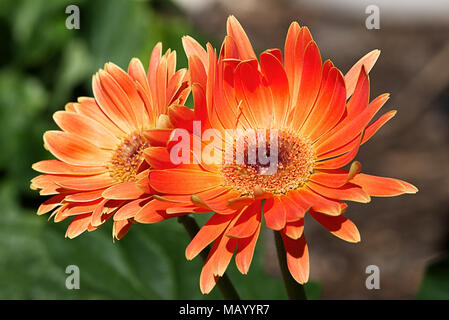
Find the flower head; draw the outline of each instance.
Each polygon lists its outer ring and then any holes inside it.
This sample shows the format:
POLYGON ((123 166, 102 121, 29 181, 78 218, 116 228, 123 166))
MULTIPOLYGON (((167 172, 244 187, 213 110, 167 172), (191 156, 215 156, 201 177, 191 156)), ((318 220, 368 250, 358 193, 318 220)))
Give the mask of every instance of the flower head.
POLYGON ((152 51, 147 75, 141 62, 137 58, 132 59, 127 72, 112 63, 108 63, 93 76, 92 85, 95 98, 80 97, 76 103, 68 103, 63 111, 56 112, 53 117, 61 131, 47 131, 44 135, 44 146, 58 159, 41 161, 33 164, 33 169, 42 173, 31 181, 31 188, 40 190, 40 195, 53 195, 39 207, 37 214, 41 215, 52 211, 51 216, 57 222, 70 218, 72 219, 66 233, 67 237, 74 238, 86 230, 95 230, 113 216, 113 237, 120 239, 125 235, 132 224, 134 215, 146 204, 152 200, 151 191, 148 187, 147 178, 150 165, 145 160, 145 153, 160 144, 160 136, 170 128, 167 112, 169 106, 184 103, 189 91, 187 84, 187 73, 184 68, 176 72, 176 53, 169 50, 162 56, 160 43, 152 51))
MULTIPOLYGON (((203 293, 208 293, 225 271, 234 253, 237 267, 244 275, 248 272, 263 219, 267 227, 281 233, 286 252, 288 267, 296 282, 305 283, 309 276, 308 250, 303 230, 305 214, 309 214, 334 235, 350 242, 361 241, 356 225, 343 215, 348 205, 343 201, 369 202, 371 196, 394 196, 418 191, 414 186, 404 181, 361 173, 361 164, 354 160, 360 146, 369 140, 397 111, 390 111, 371 121, 388 99, 388 93, 369 101, 369 73, 380 53, 377 49, 363 57, 344 76, 329 59, 323 63, 318 48, 307 27, 300 27, 295 21, 289 28, 283 53, 278 49, 266 50, 257 58, 247 36, 237 20, 231 16, 227 23, 227 32, 219 56, 208 43, 206 50, 190 37, 184 37, 183 44, 188 57, 195 107, 194 111, 181 107, 171 110, 170 119, 175 127, 188 129, 191 133, 191 159, 200 160, 208 144, 199 142, 200 149, 193 147, 201 134, 212 127, 221 139, 231 132, 232 141, 240 140, 242 131, 251 129, 256 134, 243 142, 242 149, 230 148, 234 161, 223 161, 208 163, 198 161, 173 167, 164 162, 149 173, 150 185, 160 194, 157 198, 163 203, 166 214, 183 214, 193 212, 215 212, 186 248, 186 259, 192 259, 212 242, 211 251, 201 273, 200 286, 203 293), (271 172, 264 161, 250 161, 251 150, 267 149, 275 145, 276 161, 271 172), (202 129, 194 131, 194 120, 201 121, 202 129), (266 138, 274 131, 276 140, 266 138), (239 154, 244 161, 235 161, 239 154)), ((136 220, 143 222, 151 221, 156 213, 150 212, 136 220)), ((230 143, 224 139, 214 151, 224 151, 230 143)), ((173 153, 174 143, 168 145, 168 150, 173 153)))

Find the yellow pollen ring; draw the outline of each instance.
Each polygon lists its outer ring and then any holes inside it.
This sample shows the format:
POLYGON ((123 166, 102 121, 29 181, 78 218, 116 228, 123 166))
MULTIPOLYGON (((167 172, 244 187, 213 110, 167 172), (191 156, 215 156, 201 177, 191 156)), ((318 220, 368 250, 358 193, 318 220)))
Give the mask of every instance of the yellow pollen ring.
MULTIPOLYGON (((289 191, 302 187, 308 180, 313 171, 316 159, 313 147, 311 141, 289 132, 278 130, 278 143, 277 170, 271 174, 261 174, 260 166, 245 163, 241 164, 236 163, 235 148, 234 149, 234 163, 222 165, 221 173, 224 178, 225 184, 237 190, 243 194, 254 195, 255 188, 278 195, 285 194, 289 191)), ((267 145, 265 150, 270 150, 267 145)))
POLYGON ((123 182, 134 181, 144 158, 143 153, 144 151, 149 145, 141 133, 134 133, 123 139, 114 151, 111 159, 107 166, 111 177, 113 179, 117 182, 123 182))

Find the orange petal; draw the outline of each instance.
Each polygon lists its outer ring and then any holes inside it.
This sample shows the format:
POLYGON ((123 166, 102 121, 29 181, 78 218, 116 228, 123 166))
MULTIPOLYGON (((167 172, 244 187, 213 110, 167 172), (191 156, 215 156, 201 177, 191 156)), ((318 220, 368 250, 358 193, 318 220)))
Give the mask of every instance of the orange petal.
POLYGON ((174 216, 167 215, 166 210, 171 204, 167 202, 164 202, 156 200, 151 200, 142 207, 136 214, 134 219, 140 223, 154 223, 162 221, 168 218, 174 216))
POLYGON ((170 139, 171 134, 173 130, 174 129, 152 129, 145 131, 144 134, 145 137, 151 145, 152 146, 156 146, 165 147, 170 139))
MULTIPOLYGON (((197 84, 201 86, 202 88, 206 88, 207 82, 207 76, 206 69, 208 66, 207 64, 203 64, 202 60, 197 56, 190 56, 188 61, 189 65, 189 69, 191 81, 192 84, 197 84)), ((196 104, 195 107, 196 109, 196 104)))
POLYGON ((35 171, 51 174, 72 175, 90 175, 105 173, 107 169, 104 167, 95 167, 91 166, 87 167, 83 166, 75 166, 71 165, 59 160, 44 160, 33 164, 32 167, 35 171))
POLYGON ((65 196, 66 195, 55 195, 43 202, 39 207, 37 211, 37 215, 42 215, 51 211, 61 205, 62 200, 64 200, 65 196))
POLYGON ((132 182, 123 182, 112 186, 103 191, 103 197, 108 199, 125 200, 131 200, 136 199, 143 195, 142 189, 137 188, 136 184, 133 180, 132 182))
POLYGON ((279 197, 273 197, 272 199, 267 199, 264 205, 263 209, 263 213, 265 221, 267 227, 274 230, 280 230, 285 227, 286 219, 286 209, 284 204, 279 197))
POLYGON ((158 170, 150 172, 149 178, 150 180, 150 185, 156 190, 163 193, 178 194, 194 194, 213 188, 222 184, 222 177, 219 175, 210 173, 205 171, 194 170, 170 169, 168 170, 158 170), (181 181, 184 183, 179 183, 181 181))
POLYGON ((74 134, 60 131, 47 131, 44 135, 44 142, 49 151, 59 159, 72 165, 87 166, 101 166, 110 159, 110 152, 101 149, 95 146, 86 140, 74 134))
POLYGON ((294 240, 287 236, 282 232, 281 233, 286 253, 287 259, 287 265, 290 272, 292 276, 298 283, 303 284, 307 282, 309 277, 309 255, 306 240, 304 235, 298 239, 294 240))
POLYGON ((91 225, 94 227, 98 227, 102 225, 106 220, 106 212, 105 207, 106 203, 110 200, 106 199, 103 199, 100 203, 99 202, 92 213, 91 220, 91 225))
POLYGON ((345 87, 343 76, 339 70, 335 68, 331 68, 326 83, 323 84, 320 90, 320 93, 301 131, 313 141, 314 141, 334 127, 341 119, 345 111, 345 100, 346 96, 345 87))
POLYGON ((295 194, 295 196, 303 199, 313 210, 327 214, 333 216, 337 216, 341 214, 347 208, 346 204, 339 201, 329 199, 318 194, 305 186, 301 189, 291 193, 295 194))
POLYGON ((242 274, 247 274, 249 270, 253 256, 257 240, 259 236, 261 223, 253 234, 253 235, 247 238, 243 238, 238 240, 236 256, 235 257, 235 262, 238 269, 242 274))
POLYGON ((354 159, 358 152, 360 145, 360 137, 356 145, 355 144, 354 148, 345 154, 334 158, 328 159, 318 162, 315 166, 316 169, 337 169, 342 167, 346 165, 354 159))
POLYGON ((210 212, 210 210, 199 207, 197 205, 187 204, 179 204, 177 205, 173 205, 169 207, 166 209, 166 213, 171 217, 173 217, 177 215, 193 213, 203 213, 210 212))
POLYGON ((62 178, 55 180, 56 184, 67 189, 88 191, 100 189, 108 187, 115 183, 108 173, 103 173, 105 174, 91 176, 81 177, 68 177, 62 178))
POLYGON ((342 186, 345 184, 361 171, 361 165, 359 161, 354 161, 351 165, 350 170, 336 169, 325 170, 319 171, 311 175, 310 180, 325 186, 337 188, 342 186))
POLYGON ((357 202, 366 203, 370 202, 370 196, 360 187, 352 183, 348 183, 341 187, 335 188, 329 187, 316 183, 310 180, 307 185, 314 191, 319 194, 332 199, 353 201, 357 202))
MULTIPOLYGON (((65 217, 83 214, 87 213, 92 214, 99 204, 101 204, 103 200, 102 199, 98 199, 87 203, 68 203, 61 207, 60 214, 61 217, 65 217)), ((54 222, 60 222, 58 221, 54 220, 56 221, 54 222)))
POLYGON ((294 106, 293 113, 292 124, 294 129, 300 129, 306 119, 312 108, 320 87, 322 70, 321 57, 317 46, 315 42, 311 41, 307 46, 304 53, 304 63, 302 67, 301 80, 296 105, 294 106))
POLYGON ((362 144, 369 140, 383 125, 396 115, 397 111, 396 110, 392 110, 384 114, 367 126, 364 133, 362 141, 362 144))
POLYGON ((129 114, 129 110, 119 102, 117 96, 113 93, 112 82, 111 77, 104 71, 100 69, 100 72, 94 75, 92 79, 92 86, 95 99, 101 109, 108 118, 112 120, 115 125, 120 128, 123 132, 130 133, 136 128, 135 119, 131 118, 134 116, 129 114), (113 99, 108 95, 110 94, 114 96, 113 99), (107 89, 103 86, 107 85, 107 89))
POLYGON ((137 213, 150 199, 151 198, 147 198, 143 199, 137 199, 127 203, 121 207, 117 210, 113 217, 114 221, 119 221, 126 220, 132 218, 134 218, 137 213))
POLYGON ((208 294, 215 286, 219 278, 217 278, 219 277, 214 275, 213 269, 214 265, 213 264, 215 259, 215 255, 214 255, 218 246, 218 242, 213 245, 206 261, 201 271, 200 278, 200 289, 203 294, 208 294))
MULTIPOLYGON (((185 106, 181 106, 175 105, 176 106, 171 106, 168 110, 169 117, 171 122, 175 128, 180 128, 188 130, 190 132, 192 132, 193 128, 193 120, 195 120, 195 112, 191 109, 190 109, 185 106)), ((197 103, 196 105, 195 103, 195 109, 196 107, 197 103)), ((196 98, 194 101, 196 102, 196 98)))
POLYGON ((398 179, 383 177, 376 176, 365 174, 360 173, 353 178, 350 182, 362 187, 365 192, 372 196, 384 197, 402 195, 400 194, 408 193, 412 194, 417 192, 418 190, 416 187, 404 181, 398 179))
MULTIPOLYGON (((139 105, 142 112, 143 104, 139 97, 139 103, 134 107, 126 93, 122 87, 109 72, 112 67, 112 63, 107 63, 105 66, 105 70, 100 70, 97 74, 101 86, 103 90, 103 95, 96 97, 99 103, 103 108, 106 103, 110 113, 113 110, 118 113, 113 116, 117 116, 121 115, 121 119, 127 122, 129 129, 139 128, 139 119, 137 118, 135 110, 139 110, 139 105), (103 99, 103 107, 99 99, 103 99)), ((132 81, 127 74, 126 73, 127 80, 132 81)), ((115 69, 116 76, 118 76, 117 67, 115 69)), ((105 113, 107 112, 103 109, 105 113)), ((133 89, 135 89, 134 85, 133 89)))
POLYGON ((99 190, 98 190, 83 192, 76 193, 68 195, 65 197, 65 201, 72 202, 88 202, 96 200, 101 198, 102 197, 103 189, 99 190))
POLYGON ((208 56, 206 51, 196 40, 189 36, 184 36, 183 35, 182 40, 183 47, 187 57, 189 58, 192 56, 197 56, 201 61, 204 66, 208 66, 208 56))
POLYGON ((291 99, 291 106, 293 107, 297 105, 298 101, 298 94, 301 83, 305 60, 305 51, 308 45, 313 39, 307 27, 300 28, 296 22, 296 27, 293 23, 289 30, 288 35, 289 39, 287 39, 285 53, 285 68, 289 81, 291 99))
POLYGON ((116 239, 120 240, 121 239, 126 235, 130 228, 131 228, 132 224, 129 220, 123 220, 119 221, 114 221, 113 224, 113 235, 116 239))
POLYGON ((255 233, 259 225, 261 217, 261 201, 254 201, 251 205, 242 212, 236 221, 233 227, 229 229, 229 231, 225 234, 229 237, 238 238, 245 238, 249 237, 255 233))
POLYGON ((263 87, 261 74, 258 69, 258 65, 257 60, 248 60, 240 63, 237 67, 235 73, 235 87, 234 87, 237 99, 242 102, 240 105, 241 111, 243 115, 250 123, 252 128, 263 128, 268 127, 273 115, 273 110, 271 104, 271 98, 267 97, 268 90, 263 87))
POLYGON ((289 100, 289 86, 288 79, 281 61, 274 55, 265 51, 260 57, 260 63, 261 69, 267 80, 267 83, 271 91, 272 97, 272 113, 274 117, 274 125, 283 126, 286 118, 289 100))
POLYGON ((70 112, 63 111, 59 111, 54 113, 53 117, 58 126, 63 130, 85 139, 95 145, 101 148, 114 149, 121 141, 98 122, 93 120, 86 116, 70 112))
MULTIPOLYGON (((133 78, 127 73, 122 69, 113 63, 110 62, 105 64, 105 71, 114 79, 117 86, 114 85, 115 92, 118 94, 118 98, 120 99, 122 104, 126 105, 126 107, 131 109, 130 113, 136 119, 138 128, 142 128, 148 123, 149 119, 145 105, 139 93, 135 82, 133 78)), ((141 62, 136 58, 133 58, 130 63, 130 67, 136 64, 136 60, 141 62)), ((140 63, 141 68, 141 72, 143 68, 142 64, 140 63)), ((146 75, 142 74, 142 78, 146 75)))
POLYGON ((291 222, 296 221, 304 217, 305 213, 310 209, 310 205, 301 197, 297 195, 297 191, 290 191, 285 197, 281 197, 285 204, 286 216, 286 222, 291 222))
POLYGON ((90 223, 91 218, 91 214, 82 214, 84 215, 79 215, 73 219, 68 228, 66 232, 65 238, 66 237, 72 239, 76 237, 85 231, 86 231, 90 223))
POLYGON ((304 227, 304 220, 303 218, 299 219, 300 220, 289 222, 284 227, 283 231, 285 235, 294 240, 298 239, 302 236, 304 227))
POLYGON ((88 117, 91 119, 96 121, 102 124, 106 129, 112 133, 117 137, 123 136, 127 131, 118 127, 102 110, 95 100, 94 98, 86 97, 79 97, 78 100, 79 103, 75 104, 75 108, 78 113, 88 117))
POLYGON ((336 126, 326 134, 321 137, 315 144, 316 155, 320 155, 344 145, 360 134, 365 128, 378 111, 379 111, 389 98, 389 94, 383 94, 372 101, 361 113, 353 115, 349 115, 336 126))
POLYGON ((349 100, 347 104, 347 111, 349 115, 362 113, 361 112, 365 109, 369 102, 369 97, 370 83, 369 78, 364 66, 362 66, 360 72, 355 90, 353 94, 349 100))
POLYGON ((316 212, 312 210, 310 212, 314 219, 318 221, 322 225, 330 232, 336 236, 346 241, 355 243, 360 241, 360 236, 359 232, 357 228, 353 222, 347 218, 341 215, 336 217, 332 217, 316 212))
POLYGON ((171 160, 169 151, 164 147, 148 147, 144 152, 145 159, 152 169, 166 169, 175 167, 178 166, 171 161, 171 160))
POLYGON ((232 214, 236 212, 236 209, 228 207, 229 200, 234 199, 240 195, 240 193, 236 191, 228 189, 225 192, 210 199, 206 199, 200 195, 196 195, 192 196, 192 202, 198 205, 220 214, 232 214), (200 201, 201 201, 201 205, 195 201, 194 196, 197 196, 200 201))
POLYGON ((241 25, 235 17, 231 15, 227 21, 227 34, 235 40, 239 54, 239 58, 242 60, 253 59, 257 58, 250 42, 246 34, 241 25))
POLYGON ((346 74, 345 77, 346 89, 347 93, 346 95, 348 99, 353 93, 357 83, 358 77, 360 72, 363 65, 368 74, 376 62, 380 54, 380 50, 373 50, 360 59, 346 74))
POLYGON ((213 241, 219 237, 228 226, 233 217, 229 215, 214 214, 206 223, 195 236, 189 244, 186 249, 185 254, 187 260, 191 260, 196 257, 199 253, 213 241))
POLYGON ((301 30, 299 25, 296 21, 291 23, 289 28, 287 34, 284 47, 284 62, 285 70, 289 80, 290 92, 292 94, 295 90, 293 89, 295 82, 299 84, 299 81, 295 81, 296 78, 294 72, 294 65, 299 62, 295 56, 295 47, 297 39, 301 30))

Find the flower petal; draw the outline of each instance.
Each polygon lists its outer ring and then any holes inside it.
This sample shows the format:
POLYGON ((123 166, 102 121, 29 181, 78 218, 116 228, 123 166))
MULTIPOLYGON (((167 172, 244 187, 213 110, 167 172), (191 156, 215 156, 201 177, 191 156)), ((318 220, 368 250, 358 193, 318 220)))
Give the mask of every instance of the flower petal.
POLYGON ((211 189, 222 184, 222 176, 204 171, 196 170, 169 169, 167 170, 158 170, 150 172, 150 185, 156 190, 162 193, 179 194, 194 194, 211 189), (181 181, 184 183, 179 183, 181 181))
POLYGON ((235 40, 239 54, 239 58, 242 60, 253 59, 257 59, 251 44, 246 34, 241 25, 235 17, 231 15, 227 21, 227 34, 235 40))
POLYGON ((228 226, 231 221, 234 217, 229 215, 213 214, 212 216, 200 230, 195 236, 189 244, 186 249, 185 254, 187 260, 191 260, 196 257, 199 253, 213 241, 219 237, 228 226))
POLYGON ((192 56, 197 56, 201 61, 204 66, 208 66, 208 56, 206 51, 196 40, 189 36, 184 36, 183 35, 182 40, 183 47, 187 57, 189 58, 192 56))
POLYGON ((360 241, 360 235, 358 230, 354 223, 350 220, 342 215, 335 217, 328 216, 314 211, 313 210, 310 213, 316 221, 317 221, 322 225, 330 232, 336 236, 346 241, 355 243, 360 241))
POLYGON ((338 216, 346 210, 347 206, 346 204, 335 200, 329 199, 318 194, 307 187, 303 187, 303 188, 294 192, 290 192, 297 197, 302 198, 313 210, 327 214, 333 216, 338 216))
POLYGON ((62 200, 64 200, 65 196, 66 195, 55 195, 43 202, 39 207, 37 211, 37 215, 42 215, 51 211, 61 205, 62 200))
POLYGON ((383 197, 395 196, 407 193, 413 194, 419 190, 416 187, 404 181, 398 179, 376 176, 365 174, 360 173, 353 178, 350 182, 362 187, 365 192, 372 196, 383 197))
POLYGON ((172 217, 175 215, 169 215, 165 212, 167 208, 171 205, 170 203, 156 200, 151 200, 142 207, 136 214, 134 219, 140 223, 154 223, 162 221, 170 217, 172 217))
POLYGON ((346 87, 347 93, 346 95, 348 99, 353 93, 357 83, 358 77, 360 72, 363 65, 368 74, 376 62, 380 54, 380 50, 377 49, 370 52, 363 57, 346 73, 345 78, 346 87))
POLYGON ((118 221, 127 220, 131 218, 134 218, 136 215, 140 210, 151 198, 146 198, 142 199, 137 199, 129 202, 119 208, 114 215, 113 219, 114 221, 118 221))
POLYGON ((74 218, 67 229, 65 237, 72 239, 76 237, 85 231, 86 231, 90 223, 91 219, 91 214, 89 213, 87 214, 79 215, 74 218))
POLYGON ((62 178, 55 180, 56 184, 67 189, 88 191, 100 189, 108 187, 115 183, 108 173, 103 173, 105 174, 91 176, 81 177, 68 177, 62 178))
POLYGON ((81 192, 68 195, 65 197, 65 201, 72 202, 88 202, 96 200, 101 198, 102 197, 103 189, 98 190, 84 192, 81 192))
POLYGON ((332 199, 354 201, 356 202, 367 203, 371 201, 369 194, 365 192, 362 188, 352 183, 348 183, 341 187, 335 188, 329 187, 316 183, 310 180, 307 185, 314 191, 319 194, 332 199))
POLYGON ((87 166, 77 166, 71 165, 59 160, 44 160, 33 164, 32 167, 35 170, 39 172, 51 174, 70 175, 91 175, 100 174, 106 172, 106 168, 101 166, 97 167, 91 166, 85 167, 87 166))
POLYGON ((236 238, 245 238, 249 237, 253 235, 260 223, 261 219, 261 201, 254 201, 251 205, 244 210, 239 216, 234 225, 226 234, 226 236, 236 238))
POLYGON ((143 195, 142 189, 137 188, 136 184, 133 180, 129 182, 123 182, 112 186, 103 191, 103 197, 108 199, 125 200, 131 200, 136 199, 143 195))
POLYGON ((263 213, 265 221, 267 227, 274 230, 280 230, 284 228, 286 221, 286 213, 285 204, 281 201, 279 197, 276 196, 266 200, 263 209, 263 213))
POLYGON ((298 283, 303 284, 307 282, 309 277, 309 256, 308 249, 306 241, 304 234, 298 240, 294 240, 287 236, 281 231, 282 238, 284 245, 286 253, 287 259, 287 265, 290 272, 292 276, 298 283))
POLYGON ((294 240, 298 239, 302 236, 304 228, 304 220, 303 218, 299 219, 300 220, 289 222, 284 227, 283 231, 285 235, 294 240))
POLYGON ((72 165, 87 166, 101 166, 110 159, 110 152, 101 149, 95 146, 86 140, 81 138, 77 135, 71 133, 59 131, 47 131, 44 135, 44 142, 47 149, 59 159, 72 165))
POLYGON ((257 230, 251 236, 247 238, 243 238, 238 240, 237 249, 235 258, 235 262, 238 269, 242 274, 247 274, 249 270, 253 256, 257 240, 259 236, 261 224, 259 223, 257 230))
POLYGON ((119 240, 123 238, 127 233, 131 227, 133 223, 128 220, 122 220, 120 221, 114 221, 113 224, 113 236, 117 239, 119 240))
POLYGON ((63 130, 85 139, 95 145, 101 148, 111 149, 115 149, 117 145, 119 145, 120 141, 119 139, 98 122, 93 120, 86 116, 70 112, 63 111, 59 111, 54 113, 53 117, 58 126, 63 130))

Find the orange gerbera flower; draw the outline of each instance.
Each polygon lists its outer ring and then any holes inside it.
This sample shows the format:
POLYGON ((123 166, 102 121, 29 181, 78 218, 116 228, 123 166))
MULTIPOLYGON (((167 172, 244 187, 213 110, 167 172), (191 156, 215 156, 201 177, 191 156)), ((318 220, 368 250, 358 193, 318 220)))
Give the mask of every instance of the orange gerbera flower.
MULTIPOLYGON (((279 49, 271 49, 261 53, 259 62, 244 30, 232 15, 227 21, 227 33, 218 60, 210 44, 205 51, 196 41, 189 37, 182 39, 188 57, 195 107, 195 111, 179 107, 169 115, 175 127, 192 129, 192 123, 185 120, 202 120, 202 129, 213 128, 222 133, 227 129, 253 129, 264 132, 277 131, 278 161, 275 174, 263 174, 264 164, 256 163, 182 164, 175 168, 168 168, 168 161, 159 163, 159 170, 150 171, 150 186, 162 194, 157 199, 165 201, 166 214, 182 214, 190 212, 215 212, 187 247, 185 256, 190 260, 213 241, 211 251, 200 276, 200 286, 203 293, 208 293, 214 286, 219 276, 223 275, 234 253, 237 267, 243 275, 248 272, 263 218, 267 227, 281 233, 286 252, 289 271, 297 282, 305 283, 309 276, 308 249, 303 231, 305 214, 308 213, 333 234, 349 242, 360 242, 360 235, 355 225, 342 214, 348 206, 344 201, 369 202, 371 196, 391 196, 417 192, 417 188, 404 181, 360 173, 362 167, 358 161, 352 162, 349 169, 341 169, 354 159, 360 146, 372 137, 379 128, 395 115, 396 111, 387 112, 374 121, 371 120, 388 99, 388 94, 383 94, 369 102, 369 79, 367 74, 378 58, 379 51, 375 50, 363 57, 345 76, 328 60, 323 63, 317 46, 307 28, 293 22, 288 30, 283 56, 279 49)), ((147 222, 165 213, 161 210, 140 217, 137 221, 147 222)), ((245 160, 252 143, 268 145, 265 140, 254 140, 246 145, 245 160)), ((197 151, 191 150, 196 160, 200 156, 197 151)), ((199 137, 197 133, 191 135, 192 141, 199 137)))
POLYGON ((151 201, 151 193, 146 182, 149 166, 144 160, 145 153, 160 142, 161 131, 170 126, 166 113, 169 105, 184 103, 189 91, 186 81, 187 73, 184 68, 176 72, 176 53, 169 50, 162 56, 162 47, 159 42, 152 51, 147 76, 140 60, 132 59, 127 73, 113 63, 107 63, 104 68, 94 75, 92 83, 95 98, 80 97, 77 103, 68 103, 63 111, 59 111, 54 114, 54 120, 63 131, 49 131, 44 134, 44 146, 59 160, 46 160, 35 163, 32 168, 42 173, 31 181, 31 189, 40 189, 40 195, 53 195, 38 208, 38 215, 53 211, 51 215, 56 223, 72 216, 72 221, 68 227, 65 237, 74 238, 86 230, 95 230, 113 216, 113 237, 120 239, 125 235, 132 224, 134 215, 147 203, 151 201))

